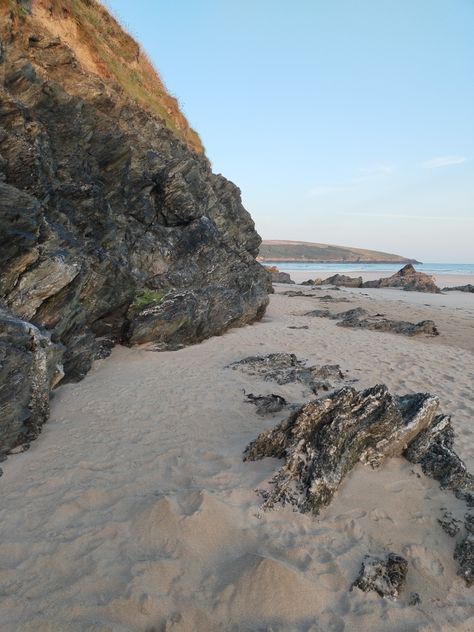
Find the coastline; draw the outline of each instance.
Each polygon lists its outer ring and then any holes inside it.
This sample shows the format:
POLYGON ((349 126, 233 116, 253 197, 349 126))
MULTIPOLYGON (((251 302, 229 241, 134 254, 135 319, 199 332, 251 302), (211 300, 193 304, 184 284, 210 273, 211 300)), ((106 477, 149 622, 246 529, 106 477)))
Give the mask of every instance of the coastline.
MULTIPOLYGON (((278 267, 280 271, 289 273, 291 278, 298 284, 309 279, 313 279, 317 278, 326 279, 337 272, 333 269, 308 269, 296 270, 292 268, 288 268, 283 265, 278 267)), ((435 282, 441 289, 445 287, 453 287, 468 284, 474 284, 474 274, 431 274, 435 282)), ((380 270, 376 269, 372 271, 362 270, 355 268, 352 270, 344 270, 343 274, 354 277, 362 276, 363 282, 388 277, 392 275, 394 271, 380 270)))
POLYGON ((2 466, 2 506, 0 510, 2 619, 5 632, 59 629, 64 632, 88 629, 172 629, 177 631, 239 629, 309 630, 316 619, 321 630, 364 629, 388 632, 394 629, 469 632, 474 624, 472 589, 466 588, 453 559, 454 542, 437 523, 442 506, 462 520, 466 505, 403 459, 389 459, 377 473, 359 464, 345 480, 331 504, 317 519, 284 508, 259 514, 260 497, 253 490, 267 486, 279 463, 275 458, 243 463, 242 451, 257 435, 288 416, 288 411, 261 418, 245 400, 245 393, 278 393, 291 402, 303 402, 310 396, 301 384, 280 385, 224 367, 246 356, 285 351, 316 365, 338 363, 358 390, 384 381, 393 393, 430 392, 439 396, 443 412, 451 414, 456 432, 455 447, 470 469, 474 467, 472 386, 474 359, 474 296, 458 293, 435 295, 384 289, 324 291, 335 299, 332 311, 360 307, 413 321, 431 317, 440 329, 440 336, 410 338, 396 334, 339 328, 333 320, 303 315, 321 305, 316 295, 289 297, 282 293, 296 286, 278 285, 263 320, 175 352, 154 353, 149 345, 134 348, 116 347, 109 359, 98 361, 82 382, 63 386, 55 392, 50 420, 27 452, 11 456, 2 466), (406 594, 396 603, 349 588, 366 553, 382 553, 387 547, 407 558, 409 566, 406 594), (422 598, 420 605, 409 605, 407 596, 416 591, 422 598))

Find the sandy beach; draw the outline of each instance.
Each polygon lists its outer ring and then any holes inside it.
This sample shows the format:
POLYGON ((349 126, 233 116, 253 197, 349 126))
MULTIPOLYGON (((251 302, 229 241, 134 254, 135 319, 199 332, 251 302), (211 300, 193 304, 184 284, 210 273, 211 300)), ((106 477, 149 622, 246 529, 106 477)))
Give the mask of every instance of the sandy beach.
POLYGON ((300 384, 277 385, 225 367, 247 356, 286 351, 317 365, 338 363, 357 389, 383 382, 395 393, 430 392, 439 396, 443 412, 451 414, 457 434, 455 448, 473 470, 474 295, 455 292, 443 295, 375 289, 320 292, 350 302, 331 302, 329 308, 337 312, 357 306, 407 320, 433 319, 441 332, 438 337, 416 337, 340 328, 331 319, 303 316, 322 305, 316 296, 284 296, 290 286, 278 285, 262 321, 174 352, 152 352, 149 347, 116 347, 109 359, 98 362, 82 382, 57 388, 53 399, 51 418, 28 452, 11 456, 2 466, 0 524, 0 627, 2 632, 271 631, 353 632, 362 631, 471 631, 474 627, 474 594, 457 575, 453 553, 455 542, 436 522, 445 507, 462 520, 466 505, 405 460, 392 458, 377 473, 359 464, 345 480, 330 506, 316 518, 285 509, 261 513, 256 488, 265 487, 279 463, 274 459, 243 463, 242 450, 263 430, 272 427, 288 415, 288 410, 261 418, 244 398, 244 392, 280 394, 291 402, 304 402, 313 396, 300 384), (407 587, 397 603, 351 588, 365 554, 394 551, 409 560, 407 587), (409 606, 409 596, 417 591, 422 601, 409 606))

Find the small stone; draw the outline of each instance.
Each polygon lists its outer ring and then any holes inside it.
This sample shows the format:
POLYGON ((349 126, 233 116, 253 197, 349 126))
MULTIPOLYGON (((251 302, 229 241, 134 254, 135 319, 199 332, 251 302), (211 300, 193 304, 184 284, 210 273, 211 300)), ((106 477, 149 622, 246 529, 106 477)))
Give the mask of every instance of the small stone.
POLYGON ((255 395, 251 393, 245 396, 249 399, 248 403, 254 403, 257 409, 256 412, 261 416, 278 412, 288 405, 288 402, 281 396, 275 394, 265 395, 255 395))
POLYGON ((420 593, 414 592, 410 594, 410 595, 408 603, 411 606, 413 606, 421 603, 422 600, 419 594, 420 593))
POLYGON ((454 518, 451 512, 446 511, 442 518, 438 518, 438 521, 442 528, 449 536, 454 537, 459 533, 460 529, 459 525, 459 521, 454 518))
POLYGON ((408 569, 408 563, 406 559, 394 553, 390 553, 384 558, 368 555, 364 559, 359 575, 350 588, 357 587, 365 592, 374 591, 382 597, 388 598, 392 600, 397 600, 404 586, 408 569))

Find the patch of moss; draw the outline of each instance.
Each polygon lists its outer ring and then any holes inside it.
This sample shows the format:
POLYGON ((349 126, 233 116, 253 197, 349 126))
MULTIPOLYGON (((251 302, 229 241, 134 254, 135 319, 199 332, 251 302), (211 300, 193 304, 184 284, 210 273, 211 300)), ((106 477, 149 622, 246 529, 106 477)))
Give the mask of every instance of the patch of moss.
POLYGON ((159 291, 148 288, 142 288, 137 294, 132 305, 133 308, 138 309, 142 309, 147 306, 153 304, 159 304, 167 293, 167 290, 163 290, 159 291))

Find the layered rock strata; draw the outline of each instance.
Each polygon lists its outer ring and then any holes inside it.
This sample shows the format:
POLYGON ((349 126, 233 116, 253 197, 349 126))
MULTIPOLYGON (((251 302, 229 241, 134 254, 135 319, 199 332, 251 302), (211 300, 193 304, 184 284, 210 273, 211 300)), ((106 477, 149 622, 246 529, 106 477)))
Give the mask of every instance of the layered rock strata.
MULTIPOLYGON (((85 40, 78 41, 79 58, 74 47, 74 37, 66 42, 56 34, 62 19, 72 28, 77 10, 105 12, 95 0, 61 1, 62 10, 58 15, 42 1, 24 2, 2 0, 0 8, 0 298, 4 307, 1 337, 10 359, 2 361, 2 399, 7 411, 0 422, 0 453, 10 450, 21 437, 32 436, 23 426, 38 428, 45 419, 47 406, 37 407, 37 383, 46 385, 40 399, 45 403, 51 380, 38 376, 38 348, 57 358, 48 373, 61 363, 65 381, 82 379, 96 357, 104 357, 116 342, 130 344, 157 341, 164 348, 197 342, 262 317, 268 302, 269 274, 255 259, 261 241, 250 216, 242 205, 239 188, 220 175, 213 174, 208 159, 174 130, 157 113, 130 98, 126 89, 113 78, 92 71, 83 64, 85 40), (24 377, 20 384, 14 381, 13 375, 20 367, 24 377), (42 344, 26 342, 30 334, 42 344)), ((120 30, 118 38, 129 37, 120 30)), ((102 33, 89 34, 100 39, 102 33)))
POLYGON ((266 381, 272 381, 282 385, 294 382, 298 382, 309 388, 310 392, 316 393, 320 390, 329 390, 333 385, 327 380, 343 381, 345 377, 339 365, 306 366, 305 362, 297 358, 295 354, 279 352, 261 356, 251 356, 235 362, 227 367, 235 370, 239 370, 249 375, 256 376, 266 381))
MULTIPOLYGON (((452 491, 469 506, 473 506, 474 479, 453 448, 454 431, 449 417, 439 413, 439 399, 427 393, 421 393, 396 397, 390 394, 385 385, 377 385, 361 392, 347 386, 324 398, 309 402, 271 430, 261 433, 244 451, 244 460, 256 460, 268 457, 284 459, 284 463, 272 478, 270 490, 262 490, 263 509, 270 509, 279 504, 289 504, 299 511, 318 515, 331 501, 342 481, 358 462, 378 469, 387 457, 402 456, 414 463, 420 464, 424 473, 440 482, 441 486, 452 491)), ((456 545, 455 558, 459 560, 459 573, 470 586, 474 581, 474 552, 471 514, 467 514, 465 520, 466 536, 456 545)))
POLYGON ((374 331, 394 333, 409 336, 424 334, 428 336, 438 336, 439 332, 433 320, 426 320, 415 323, 388 319, 382 314, 369 315, 367 311, 362 308, 355 308, 341 313, 332 313, 327 309, 312 310, 304 315, 306 316, 328 318, 340 321, 336 324, 341 327, 373 330, 374 331))

